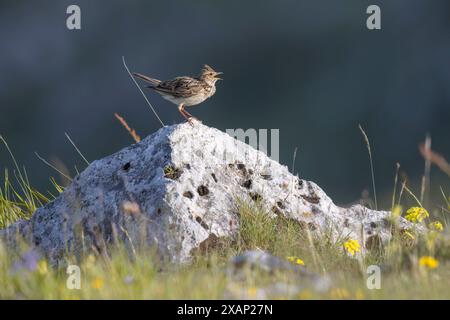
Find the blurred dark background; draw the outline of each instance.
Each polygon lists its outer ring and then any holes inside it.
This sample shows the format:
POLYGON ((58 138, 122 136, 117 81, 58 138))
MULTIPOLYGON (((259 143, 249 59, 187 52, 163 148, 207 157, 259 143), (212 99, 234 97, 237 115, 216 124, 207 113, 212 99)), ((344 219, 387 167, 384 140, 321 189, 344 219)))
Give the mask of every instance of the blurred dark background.
MULTIPOLYGON (((357 126, 360 122, 371 139, 379 197, 386 208, 390 201, 396 162, 400 163, 414 190, 419 191, 424 162, 418 151, 418 145, 428 132, 432 138, 432 147, 448 159, 450 154, 450 0, 414 0, 364 1, 360 0, 222 1, 199 0, 193 1, 98 1, 79 0, 63 1, 3 1, 0 5, 0 133, 6 138, 19 162, 26 167, 32 184, 41 189, 50 188, 48 177, 57 174, 35 157, 34 150, 52 162, 62 161, 74 174, 74 166, 83 169, 83 163, 63 134, 68 132, 89 161, 104 157, 133 142, 113 115, 117 111, 143 136, 153 133, 159 125, 123 68, 120 56, 125 56, 130 69, 159 78, 169 78, 179 75, 196 75, 205 62, 224 73, 224 81, 219 83, 216 95, 191 111, 208 125, 224 130, 228 128, 279 128, 281 163, 291 166, 294 149, 298 147, 296 169, 301 177, 315 181, 340 205, 360 199, 363 190, 370 190, 371 182, 367 150, 357 126), (366 28, 366 8, 371 4, 380 5, 382 12, 382 30, 370 31, 366 28), (82 31, 69 31, 66 27, 66 7, 74 3, 81 7, 82 31)), ((164 121, 169 124, 183 121, 176 107, 153 93, 146 92, 164 121)), ((437 169, 432 168, 432 193, 438 197, 439 186, 448 187, 448 178, 437 169)), ((0 147, 0 168, 13 167, 5 149, 0 147)))

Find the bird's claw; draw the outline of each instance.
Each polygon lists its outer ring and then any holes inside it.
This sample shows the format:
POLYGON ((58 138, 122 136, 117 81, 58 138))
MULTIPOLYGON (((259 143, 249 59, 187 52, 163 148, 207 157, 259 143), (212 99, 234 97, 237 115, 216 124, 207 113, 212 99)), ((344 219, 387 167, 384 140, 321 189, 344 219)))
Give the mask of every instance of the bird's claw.
POLYGON ((188 121, 191 126, 194 126, 194 122, 200 122, 201 124, 201 121, 196 118, 191 116, 191 117, 188 118, 188 121))

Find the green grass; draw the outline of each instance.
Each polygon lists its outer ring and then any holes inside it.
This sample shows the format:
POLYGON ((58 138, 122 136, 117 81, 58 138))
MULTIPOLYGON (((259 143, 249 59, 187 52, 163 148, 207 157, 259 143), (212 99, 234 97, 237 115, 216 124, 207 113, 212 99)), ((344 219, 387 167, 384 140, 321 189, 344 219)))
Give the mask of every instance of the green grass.
MULTIPOLYGON (((412 245, 406 242, 399 236, 382 252, 371 254, 360 260, 349 257, 342 249, 342 243, 315 237, 308 228, 288 219, 274 219, 257 204, 239 202, 241 227, 239 235, 233 240, 224 240, 217 247, 196 255, 190 264, 178 266, 161 262, 150 251, 140 252, 132 260, 123 248, 114 248, 110 260, 87 253, 81 262, 76 263, 73 257, 67 257, 67 263, 79 265, 81 270, 81 290, 70 290, 65 286, 68 276, 63 269, 52 269, 42 257, 36 267, 18 269, 16 264, 20 261, 20 253, 10 253, 0 246, 0 299, 187 299, 218 299, 226 297, 231 292, 240 292, 236 297, 245 298, 257 298, 258 290, 278 281, 293 283, 300 281, 284 273, 268 274, 262 271, 253 271, 241 282, 230 284, 226 271, 229 258, 245 250, 258 248, 269 251, 284 259, 288 256, 296 256, 304 261, 307 269, 330 277, 334 283, 328 292, 319 293, 307 286, 294 295, 274 295, 267 298, 310 299, 387 299, 450 298, 450 269, 448 263, 450 256, 450 243, 444 234, 436 233, 431 236, 416 239, 412 245), (381 290, 367 290, 365 268, 374 262, 383 266, 381 290), (419 265, 418 260, 423 255, 432 255, 441 263, 434 270, 419 265)), ((21 253, 28 252, 25 246, 21 253)))
MULTIPOLYGON (((113 248, 109 259, 88 253, 78 262, 71 256, 66 257, 68 264, 77 264, 81 271, 81 290, 69 290, 66 285, 68 277, 64 268, 52 269, 44 258, 35 258, 36 265, 26 265, 24 256, 31 253, 26 246, 17 252, 7 251, 0 242, 0 299, 218 299, 230 297, 235 298, 258 298, 260 290, 278 282, 303 285, 302 290, 292 295, 278 293, 268 294, 266 298, 292 299, 450 299, 450 238, 448 232, 448 221, 449 199, 442 189, 442 203, 437 204, 430 217, 425 220, 425 224, 437 220, 441 221, 445 228, 444 232, 434 232, 420 236, 411 231, 411 236, 396 232, 391 242, 382 250, 377 250, 360 259, 351 258, 343 249, 344 237, 335 241, 326 231, 319 239, 306 224, 300 224, 296 221, 280 217, 273 219, 273 213, 265 211, 257 202, 237 201, 240 219, 240 230, 234 239, 222 239, 216 246, 196 254, 191 263, 179 266, 159 261, 151 250, 139 251, 132 259, 123 248, 113 248), (283 259, 293 255, 304 261, 306 269, 329 277, 332 281, 332 288, 325 292, 316 292, 307 281, 300 280, 291 274, 280 272, 270 274, 256 270, 249 271, 243 280, 231 282, 227 275, 227 268, 230 258, 241 252, 255 249, 266 250, 283 259), (369 290, 366 285, 366 267, 373 264, 381 265, 381 290, 369 290), (440 263, 435 269, 420 265, 419 261, 422 256, 431 256, 440 263)), ((15 167, 12 182, 9 173, 5 171, 4 182, 0 190, 0 229, 17 220, 30 217, 37 208, 52 199, 53 195, 45 196, 31 187, 25 172, 14 159, 15 167)), ((416 204, 414 198, 406 192, 401 200, 405 208, 416 204)), ((55 182, 56 194, 63 190, 55 182)), ((392 217, 394 229, 396 217, 392 217)))

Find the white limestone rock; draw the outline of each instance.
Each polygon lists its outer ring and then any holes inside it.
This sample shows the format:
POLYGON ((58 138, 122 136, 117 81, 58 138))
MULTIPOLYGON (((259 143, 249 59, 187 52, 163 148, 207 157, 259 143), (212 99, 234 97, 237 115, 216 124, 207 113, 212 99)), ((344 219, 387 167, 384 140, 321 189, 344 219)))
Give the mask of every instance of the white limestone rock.
MULTIPOLYGON (((193 250, 220 237, 233 237, 240 226, 236 201, 237 197, 249 201, 259 200, 276 217, 282 215, 296 220, 318 233, 331 229, 336 238, 343 235, 356 239, 363 245, 369 239, 385 242, 390 239, 391 234, 387 218, 391 213, 384 211, 374 211, 358 205, 347 208, 337 207, 323 190, 313 182, 302 180, 290 173, 286 167, 270 159, 263 153, 214 128, 197 123, 193 126, 187 123, 162 128, 139 143, 129 146, 114 154, 90 164, 56 200, 37 210, 30 220, 17 222, 0 233, 13 246, 18 233, 57 263, 67 250, 77 253, 84 248, 92 247, 103 253, 113 240, 122 240, 129 246, 148 245, 157 247, 160 254, 174 262, 188 261, 193 250)), ((402 218, 399 225, 407 227, 409 223, 402 218)))

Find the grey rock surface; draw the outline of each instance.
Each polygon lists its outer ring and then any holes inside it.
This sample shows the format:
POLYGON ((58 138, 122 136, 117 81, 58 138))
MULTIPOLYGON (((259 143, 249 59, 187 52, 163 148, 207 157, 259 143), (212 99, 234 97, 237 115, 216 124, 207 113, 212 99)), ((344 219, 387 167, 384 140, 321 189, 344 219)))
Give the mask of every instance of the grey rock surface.
POLYGON ((326 292, 331 286, 331 279, 310 271, 305 267, 288 262, 286 259, 282 259, 262 250, 250 250, 232 258, 229 263, 227 270, 228 280, 226 298, 246 299, 247 287, 240 285, 250 276, 256 272, 261 272, 271 275, 278 273, 286 275, 290 275, 290 283, 278 281, 270 284, 264 288, 259 288, 255 293, 258 299, 271 297, 269 295, 290 296, 296 294, 306 287, 311 288, 320 293, 326 292))
MULTIPOLYGON (((330 229, 335 237, 349 236, 365 245, 369 239, 385 242, 391 238, 387 217, 391 214, 385 211, 376 211, 357 205, 347 208, 338 207, 315 183, 303 180, 291 174, 286 167, 272 160, 263 153, 214 128, 197 123, 193 126, 186 123, 162 128, 139 143, 127 147, 112 155, 92 163, 78 175, 57 199, 36 211, 30 220, 18 222, 0 231, 0 235, 12 246, 19 234, 55 261, 59 260, 67 250, 76 253, 86 247, 105 252, 108 245, 118 239, 130 246, 141 244, 155 246, 162 255, 175 262, 189 261, 193 250, 220 237, 233 237, 239 227, 236 199, 258 201, 273 213, 274 218, 280 215, 296 220, 318 233, 330 229)), ((401 218, 400 227, 408 227, 408 222, 401 218)), ((362 244, 362 253, 366 247, 362 244)))

